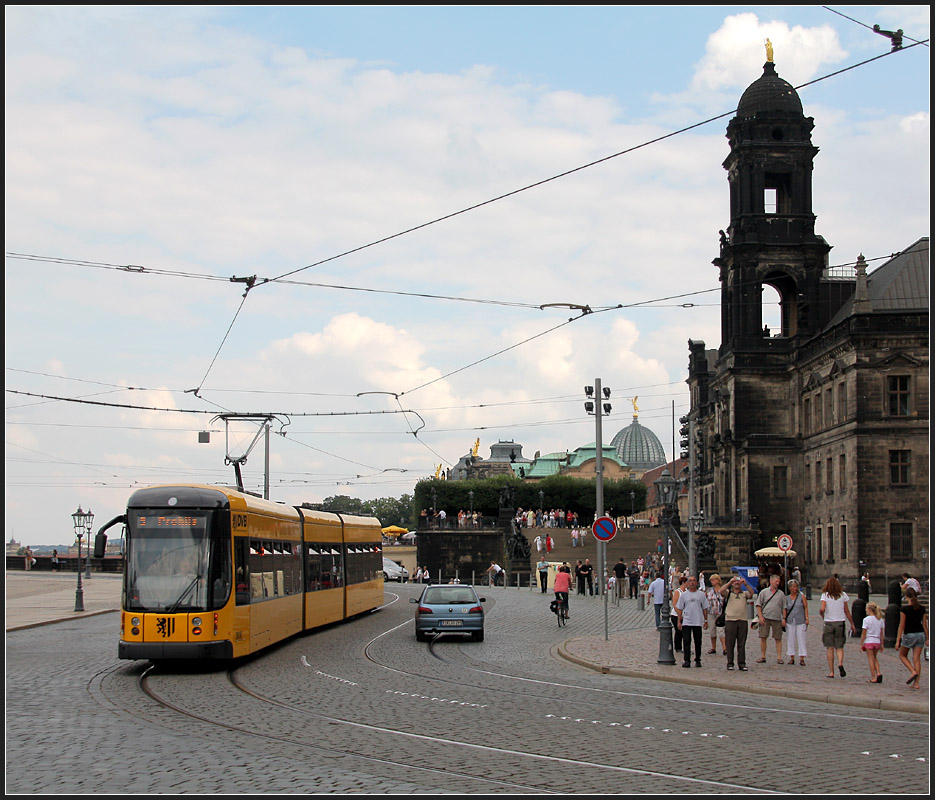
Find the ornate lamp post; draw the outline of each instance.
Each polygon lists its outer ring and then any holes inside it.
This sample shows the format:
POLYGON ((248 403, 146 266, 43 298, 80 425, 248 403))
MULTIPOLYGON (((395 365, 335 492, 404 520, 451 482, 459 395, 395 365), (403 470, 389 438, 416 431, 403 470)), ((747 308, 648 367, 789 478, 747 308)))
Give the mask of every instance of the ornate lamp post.
POLYGON ((632 531, 634 527, 635 501, 635 492, 630 490, 629 495, 631 502, 630 528, 632 531))
POLYGON ((79 505, 77 511, 72 514, 74 529, 78 542, 77 584, 75 606, 75 612, 84 612, 81 556, 82 538, 88 525, 87 520, 89 516, 93 519, 93 515, 89 513, 84 512, 79 505))
POLYGON ((675 665, 672 637, 672 627, 670 619, 669 588, 669 528, 673 514, 673 510, 677 494, 677 482, 671 475, 666 467, 658 479, 654 482, 657 500, 662 506, 663 510, 662 515, 664 538, 663 561, 663 576, 665 587, 663 605, 661 612, 662 619, 659 630, 660 635, 658 663, 671 665, 675 665))
POLYGON ((474 492, 473 490, 469 490, 470 510, 471 514, 473 515, 473 508, 474 492))
POLYGON ((86 567, 85 580, 90 579, 91 575, 91 536, 93 528, 93 521, 94 515, 90 507, 85 516, 85 527, 87 535, 87 550, 86 567))

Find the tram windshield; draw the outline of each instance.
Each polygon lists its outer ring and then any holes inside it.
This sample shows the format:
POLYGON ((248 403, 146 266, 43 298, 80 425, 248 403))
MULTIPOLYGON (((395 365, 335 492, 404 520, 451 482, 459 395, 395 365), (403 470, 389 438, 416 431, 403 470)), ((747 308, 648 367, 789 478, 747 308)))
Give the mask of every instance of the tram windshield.
POLYGON ((167 613, 214 610, 222 607, 228 599, 230 591, 230 538, 215 535, 215 514, 211 511, 194 511, 158 509, 132 509, 128 515, 126 610, 163 612, 167 613))

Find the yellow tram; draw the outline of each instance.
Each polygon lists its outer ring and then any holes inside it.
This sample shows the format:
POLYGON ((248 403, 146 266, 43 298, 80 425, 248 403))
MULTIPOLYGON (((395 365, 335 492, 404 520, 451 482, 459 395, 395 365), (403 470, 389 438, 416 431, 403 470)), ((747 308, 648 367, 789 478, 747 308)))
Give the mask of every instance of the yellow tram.
MULTIPOLYGON (((127 527, 126 559, 118 656, 124 659, 229 659, 247 655, 301 632, 369 612, 383 604, 382 540, 379 520, 309 510, 270 502, 230 488, 201 485, 166 485, 139 490, 129 498, 126 516, 117 518, 107 525, 122 521, 127 527)), ((101 530, 96 547, 104 547, 101 530)))

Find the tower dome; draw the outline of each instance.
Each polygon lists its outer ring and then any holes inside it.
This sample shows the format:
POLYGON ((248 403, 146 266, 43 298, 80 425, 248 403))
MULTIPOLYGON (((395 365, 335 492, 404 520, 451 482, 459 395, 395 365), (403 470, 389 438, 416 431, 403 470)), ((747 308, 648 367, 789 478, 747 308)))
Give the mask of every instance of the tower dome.
POLYGON ((783 112, 803 115, 803 107, 800 99, 792 85, 778 76, 774 64, 768 60, 763 66, 763 75, 755 81, 744 91, 737 108, 737 118, 749 118, 765 112, 783 112))
POLYGON ((635 469, 644 471, 658 467, 666 463, 665 451, 658 437, 650 430, 640 425, 635 413, 632 424, 616 433, 610 444, 615 448, 620 461, 635 469))

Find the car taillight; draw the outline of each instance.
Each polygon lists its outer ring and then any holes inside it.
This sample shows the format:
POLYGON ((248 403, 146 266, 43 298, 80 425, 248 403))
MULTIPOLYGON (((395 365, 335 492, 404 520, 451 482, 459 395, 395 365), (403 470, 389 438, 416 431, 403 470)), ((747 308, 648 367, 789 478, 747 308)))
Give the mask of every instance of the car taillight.
POLYGON ((420 614, 429 614, 433 613, 431 608, 423 606, 419 606, 418 609, 417 613, 420 614))
POLYGON ((472 607, 469 611, 468 613, 475 614, 483 614, 483 607, 479 605, 478 606, 472 607))

